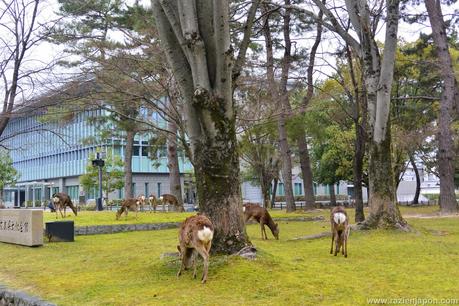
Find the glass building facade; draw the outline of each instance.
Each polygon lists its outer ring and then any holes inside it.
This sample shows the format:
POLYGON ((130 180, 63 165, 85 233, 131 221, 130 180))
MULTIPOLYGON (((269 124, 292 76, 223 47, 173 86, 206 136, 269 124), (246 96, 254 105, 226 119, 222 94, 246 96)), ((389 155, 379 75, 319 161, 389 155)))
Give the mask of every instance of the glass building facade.
MULTIPOLYGON (((79 185, 79 176, 85 173, 89 157, 98 150, 112 150, 113 154, 119 156, 124 159, 125 144, 122 138, 113 138, 107 139, 101 144, 88 144, 86 140, 99 137, 95 126, 89 123, 91 117, 104 116, 108 114, 104 109, 82 111, 63 123, 48 123, 41 121, 41 114, 37 114, 11 119, 0 141, 13 150, 10 154, 13 161, 13 165, 21 175, 17 186, 32 184, 27 189, 24 196, 25 201, 32 199, 49 199, 49 195, 58 191, 67 192, 73 200, 82 195, 82 190, 79 185), (44 182, 53 182, 52 186, 45 187, 37 185, 44 182), (35 186, 32 182, 38 182, 35 186)), ((149 143, 150 134, 136 135, 134 143, 132 163, 133 179, 136 186, 136 194, 155 193, 156 186, 164 185, 167 180, 168 172, 166 147, 160 149, 155 156, 150 156, 149 143), (154 180, 156 175, 158 181, 154 180), (141 177, 140 181, 136 180, 141 177)), ((192 165, 179 151, 179 165, 181 173, 192 171, 192 165)), ((149 119, 161 124, 159 116, 153 113, 149 119)), ((122 190, 115 193, 114 198, 121 198, 123 194, 122 190)), ((86 198, 94 198, 96 191, 87 193, 86 198)), ((5 201, 10 200, 11 196, 7 191, 5 201)), ((160 192, 168 192, 168 190, 161 190, 160 192)))

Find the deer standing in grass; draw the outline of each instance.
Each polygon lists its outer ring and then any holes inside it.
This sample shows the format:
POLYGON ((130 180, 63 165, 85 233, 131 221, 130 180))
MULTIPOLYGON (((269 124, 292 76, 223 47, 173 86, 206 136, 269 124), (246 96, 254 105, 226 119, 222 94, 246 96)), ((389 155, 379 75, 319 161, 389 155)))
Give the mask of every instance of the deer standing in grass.
POLYGON ((167 203, 171 205, 177 209, 181 212, 183 211, 183 206, 180 206, 177 199, 174 195, 170 194, 164 194, 159 197, 159 201, 161 202, 163 207, 163 211, 165 211, 165 204, 167 203))
POLYGON ((183 270, 187 270, 192 264, 194 269, 193 278, 196 278, 196 258, 198 253, 203 258, 204 266, 203 270, 202 283, 206 283, 209 263, 209 254, 211 246, 214 230, 213 224, 211 222, 205 215, 195 215, 187 218, 181 225, 179 232, 179 244, 177 247, 179 251, 181 259, 181 267, 176 276, 180 276, 183 270))
POLYGON ((261 233, 262 239, 268 239, 264 225, 267 225, 270 229, 274 237, 278 240, 279 238, 279 229, 278 224, 273 221, 266 208, 260 206, 256 204, 251 203, 247 203, 243 205, 244 218, 245 216, 245 223, 251 218, 255 219, 260 224, 261 228, 261 233))
POLYGON ((348 222, 348 216, 343 206, 337 206, 332 209, 330 218, 331 224, 332 238, 330 254, 333 254, 333 244, 335 241, 334 257, 341 250, 343 255, 347 258, 347 242, 349 234, 350 228, 348 222))
POLYGON ((137 197, 138 204, 141 212, 142 210, 143 212, 145 204, 146 205, 149 205, 149 203, 144 195, 141 195, 137 197))
POLYGON ((136 220, 138 217, 138 212, 140 203, 138 199, 132 198, 131 199, 127 199, 123 200, 121 204, 121 208, 117 211, 116 216, 116 220, 119 220, 120 216, 124 213, 123 212, 125 213, 125 217, 127 220, 128 211, 130 210, 135 211, 136 215, 136 220))
POLYGON ((157 198, 152 194, 150 194, 149 198, 148 196, 148 200, 147 202, 149 206, 150 210, 150 213, 153 207, 153 211, 156 212, 156 208, 158 203, 157 202, 157 198))
POLYGON ((77 215, 77 210, 70 198, 66 193, 55 193, 52 195, 52 199, 54 207, 56 214, 56 219, 58 219, 58 210, 60 213, 62 218, 66 218, 66 207, 70 207, 76 217, 77 215), (64 210, 64 215, 62 212, 62 207, 64 210))

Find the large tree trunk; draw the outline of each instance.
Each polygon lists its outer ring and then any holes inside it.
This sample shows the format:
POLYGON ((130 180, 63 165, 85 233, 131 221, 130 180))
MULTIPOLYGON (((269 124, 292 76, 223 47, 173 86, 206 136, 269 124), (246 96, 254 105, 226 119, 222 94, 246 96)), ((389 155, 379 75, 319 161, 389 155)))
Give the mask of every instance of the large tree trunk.
POLYGON ((335 188, 334 184, 329 184, 331 185, 328 185, 330 196, 330 205, 332 206, 336 206, 337 204, 335 189, 334 186, 335 188))
POLYGON ((390 129, 387 129, 385 140, 379 144, 373 140, 369 143, 369 184, 369 215, 365 221, 365 225, 372 228, 378 227, 387 228, 403 228, 407 225, 404 219, 403 219, 396 203, 391 156, 390 133, 390 129))
POLYGON ((132 184, 133 186, 132 171, 132 158, 133 154, 134 138, 136 133, 133 131, 126 131, 126 144, 124 152, 124 164, 125 180, 125 184, 124 188, 125 192, 125 199, 128 199, 133 198, 133 191, 132 184))
POLYGON ((235 123, 234 104, 232 96, 232 77, 231 73, 232 53, 229 34, 229 1, 203 1, 151 0, 158 30, 168 61, 171 66, 184 101, 185 120, 191 146, 192 161, 195 169, 197 196, 199 200, 199 210, 210 218, 215 228, 212 246, 213 252, 233 253, 245 246, 248 241, 242 214, 242 200, 240 192, 239 169, 235 123))
POLYGON ((184 211, 183 202, 182 190, 181 185, 179 165, 177 150, 177 125, 172 120, 168 122, 168 127, 169 133, 167 137, 167 141, 168 163, 169 173, 170 193, 177 198, 179 207, 179 211, 184 211))
POLYGON ((432 35, 434 42, 436 51, 440 64, 440 70, 443 81, 443 90, 440 103, 440 110, 438 122, 439 129, 438 140, 438 163, 440 178, 440 198, 439 200, 441 213, 447 214, 459 212, 458 204, 456 200, 454 186, 454 161, 455 155, 451 129, 453 110, 458 91, 457 81, 456 81, 451 58, 448 50, 448 46, 446 34, 446 28, 441 9, 440 1, 426 0, 425 3, 432 29, 432 35))

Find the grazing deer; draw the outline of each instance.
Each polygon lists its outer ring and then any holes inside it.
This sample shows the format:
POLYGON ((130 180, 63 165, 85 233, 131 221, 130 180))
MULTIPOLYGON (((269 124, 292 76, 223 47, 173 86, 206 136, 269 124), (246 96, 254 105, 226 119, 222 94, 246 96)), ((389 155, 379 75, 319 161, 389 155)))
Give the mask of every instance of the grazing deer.
POLYGON ((332 209, 330 218, 331 224, 332 238, 330 254, 333 254, 333 244, 335 241, 335 246, 334 257, 341 250, 343 255, 347 258, 347 242, 349 234, 350 228, 348 222, 348 216, 343 206, 337 206, 332 209))
POLYGON ((138 199, 130 198, 132 199, 127 199, 123 200, 121 204, 121 208, 117 211, 116 216, 116 220, 119 220, 120 216, 124 213, 123 212, 125 213, 125 217, 127 220, 128 210, 132 210, 135 211, 136 215, 136 220, 138 217, 139 203, 138 199))
POLYGON ((56 219, 58 219, 58 210, 60 213, 62 218, 66 218, 66 206, 70 207, 76 217, 77 215, 77 210, 70 198, 66 193, 54 193, 52 196, 53 203, 56 214, 56 219), (62 214, 62 207, 64 210, 64 214, 62 214))
POLYGON ((138 204, 140 208, 140 211, 143 211, 144 210, 144 206, 147 204, 146 197, 143 195, 141 195, 137 197, 138 204))
POLYGON ((159 201, 161 202, 163 207, 163 211, 165 211, 165 204, 167 203, 171 205, 177 209, 181 212, 184 210, 183 207, 184 206, 179 205, 177 198, 174 195, 170 194, 164 194, 159 197, 159 201))
POLYGON ((183 270, 187 270, 192 264, 194 269, 193 278, 196 278, 196 257, 198 253, 203 259, 204 263, 202 283, 205 283, 207 279, 209 260, 209 253, 211 246, 214 230, 213 224, 211 222, 205 215, 196 215, 187 218, 181 225, 179 232, 179 244, 177 247, 179 251, 181 259, 181 267, 176 276, 179 277, 183 270))
POLYGON ((256 204, 251 203, 247 203, 243 205, 244 218, 245 216, 245 223, 251 218, 255 219, 260 224, 261 228, 261 233, 262 239, 268 239, 264 225, 267 225, 270 229, 274 237, 278 240, 279 238, 279 229, 278 224, 273 221, 267 209, 256 204))
POLYGON ((153 211, 156 212, 156 208, 158 203, 157 204, 157 200, 156 198, 153 194, 150 194, 149 198, 148 196, 148 204, 150 208, 150 213, 152 209, 153 206, 153 211))

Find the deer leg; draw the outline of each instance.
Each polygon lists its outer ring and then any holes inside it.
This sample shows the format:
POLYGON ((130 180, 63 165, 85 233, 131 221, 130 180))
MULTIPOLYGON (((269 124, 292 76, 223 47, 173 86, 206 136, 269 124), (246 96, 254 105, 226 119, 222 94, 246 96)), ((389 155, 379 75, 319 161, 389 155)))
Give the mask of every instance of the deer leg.
POLYGON ((62 218, 64 218, 64 216, 62 212, 62 208, 63 207, 59 206, 59 211, 61 215, 62 218))
POLYGON ((185 268, 186 252, 187 251, 185 251, 180 248, 181 261, 181 265, 179 270, 177 274, 177 277, 179 277, 184 269, 185 268))
POLYGON ((207 280, 208 269, 209 263, 209 255, 206 249, 202 246, 195 249, 200 254, 203 259, 204 264, 202 280, 202 283, 205 283, 207 280))
POLYGON ((333 247, 335 235, 333 231, 332 232, 332 236, 331 245, 330 254, 333 254, 333 247))
POLYGON ((339 251, 340 246, 339 241, 339 235, 340 234, 336 233, 335 241, 335 245, 334 256, 337 256, 337 254, 339 251))
POLYGON ((344 255, 347 259, 347 245, 349 233, 349 229, 347 228, 345 232, 344 239, 344 243, 345 251, 344 255))
POLYGON ((66 206, 64 206, 64 219, 66 216, 66 206))
POLYGON ((263 234, 264 227, 263 223, 260 222, 261 234, 261 239, 264 240, 264 232, 263 234))
POLYGON ((193 273, 193 278, 196 279, 197 275, 197 267, 196 260, 197 258, 196 253, 197 255, 196 251, 193 251, 192 257, 193 273))

